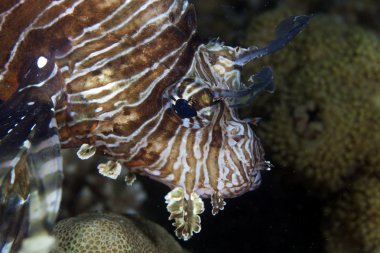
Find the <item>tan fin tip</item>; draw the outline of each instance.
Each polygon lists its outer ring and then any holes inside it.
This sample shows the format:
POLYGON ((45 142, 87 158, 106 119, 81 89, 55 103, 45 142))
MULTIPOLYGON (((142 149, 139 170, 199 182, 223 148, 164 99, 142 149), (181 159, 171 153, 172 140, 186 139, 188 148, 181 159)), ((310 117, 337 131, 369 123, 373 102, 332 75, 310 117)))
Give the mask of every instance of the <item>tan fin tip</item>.
POLYGON ((180 239, 187 240, 191 238, 194 233, 199 233, 201 230, 201 220, 199 215, 204 211, 204 204, 201 198, 194 192, 189 195, 185 193, 184 189, 181 187, 177 187, 168 193, 165 197, 165 202, 167 205, 167 209, 170 213, 169 220, 175 219, 173 225, 176 227, 175 232, 176 236, 180 239))
POLYGON ((108 177, 112 179, 115 179, 120 175, 122 166, 121 165, 119 162, 110 160, 106 163, 102 163, 97 166, 98 169, 100 174, 106 177, 108 177))
POLYGON ((91 158, 96 152, 96 147, 88 144, 82 144, 77 153, 77 155, 81 160, 85 160, 91 158))

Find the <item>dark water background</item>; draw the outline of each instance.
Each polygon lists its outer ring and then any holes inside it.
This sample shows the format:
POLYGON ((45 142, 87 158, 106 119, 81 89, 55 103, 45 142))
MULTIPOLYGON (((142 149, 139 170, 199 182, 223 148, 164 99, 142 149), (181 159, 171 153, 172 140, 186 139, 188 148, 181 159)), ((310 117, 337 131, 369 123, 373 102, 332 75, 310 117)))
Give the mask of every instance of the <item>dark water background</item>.
MULTIPOLYGON (((299 185, 284 181, 284 176, 278 168, 264 174, 263 183, 257 191, 247 193, 240 197, 228 200, 224 210, 219 212, 215 217, 211 213, 211 206, 208 200, 205 200, 205 212, 201 215, 202 223, 202 229, 200 233, 195 235, 188 241, 180 243, 191 252, 207 253, 212 252, 260 252, 265 253, 288 252, 305 252, 316 253, 322 252, 323 239, 320 232, 321 216, 321 201, 308 193, 307 189, 299 185)), ((140 178, 143 182, 149 196, 142 210, 154 210, 153 214, 148 211, 145 215, 165 227, 168 231, 172 231, 173 227, 167 219, 166 207, 162 200, 167 193, 167 188, 156 182, 140 178)))

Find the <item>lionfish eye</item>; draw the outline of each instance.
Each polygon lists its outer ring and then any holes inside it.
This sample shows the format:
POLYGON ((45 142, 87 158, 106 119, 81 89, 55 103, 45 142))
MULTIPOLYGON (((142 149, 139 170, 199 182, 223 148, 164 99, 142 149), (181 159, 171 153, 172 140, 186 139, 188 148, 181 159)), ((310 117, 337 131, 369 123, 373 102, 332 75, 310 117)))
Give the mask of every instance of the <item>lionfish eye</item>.
POLYGON ((188 101, 184 99, 177 99, 174 106, 174 109, 176 113, 181 119, 190 118, 197 116, 197 112, 195 108, 193 106, 189 105, 188 101))
POLYGON ((37 84, 42 82, 48 79, 53 71, 54 67, 54 60, 47 56, 41 55, 36 56, 38 57, 33 57, 26 61, 24 65, 21 68, 19 74, 19 80, 20 88, 33 84, 37 84))
POLYGON ((164 96, 165 103, 169 103, 175 116, 174 119, 176 121, 186 128, 198 129, 209 125, 214 116, 215 112, 219 111, 219 103, 214 102, 214 97, 210 88, 208 85, 197 79, 185 78, 179 82, 168 88, 164 96))

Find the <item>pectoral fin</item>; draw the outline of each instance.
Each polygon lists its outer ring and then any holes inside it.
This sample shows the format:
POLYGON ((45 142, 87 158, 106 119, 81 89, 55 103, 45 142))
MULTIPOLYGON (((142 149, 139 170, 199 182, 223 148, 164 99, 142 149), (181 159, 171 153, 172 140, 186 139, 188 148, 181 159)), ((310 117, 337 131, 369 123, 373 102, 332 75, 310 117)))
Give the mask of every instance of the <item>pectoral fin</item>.
POLYGON ((11 98, 0 106, 0 252, 14 252, 19 248, 23 238, 36 236, 41 233, 45 233, 51 230, 56 218, 59 207, 61 196, 62 168, 62 160, 56 122, 54 116, 53 104, 47 94, 39 89, 30 89, 17 93, 11 98))

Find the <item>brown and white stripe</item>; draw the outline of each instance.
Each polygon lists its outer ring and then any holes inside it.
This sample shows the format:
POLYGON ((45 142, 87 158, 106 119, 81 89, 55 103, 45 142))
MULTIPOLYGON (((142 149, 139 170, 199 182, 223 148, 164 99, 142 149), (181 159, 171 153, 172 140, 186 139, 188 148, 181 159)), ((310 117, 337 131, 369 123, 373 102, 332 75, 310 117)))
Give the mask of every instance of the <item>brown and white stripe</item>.
MULTIPOLYGON (((62 147, 71 147, 86 143, 93 145, 126 164, 131 170, 148 175, 171 186, 182 185, 189 193, 195 190, 205 197, 209 197, 217 190, 227 197, 231 197, 250 188, 253 167, 263 156, 255 157, 253 153, 253 143, 258 142, 248 124, 237 121, 234 110, 223 102, 206 109, 210 116, 206 121, 208 125, 197 130, 177 122, 170 103, 166 102, 163 95, 169 86, 178 83, 186 75, 204 83, 206 90, 215 87, 227 89, 240 89, 240 72, 234 68, 233 59, 226 65, 221 61, 216 64, 210 62, 209 54, 218 55, 225 47, 202 48, 197 51, 199 43, 195 35, 196 22, 193 7, 186 1, 175 0, 169 1, 118 1, 80 0, 40 1, 38 5, 32 5, 31 1, 26 0, 2 7, 2 27, 11 28, 11 21, 20 17, 16 14, 28 11, 28 20, 23 19, 19 26, 11 31, 4 43, 8 55, 1 55, 1 88, 12 83, 12 89, 16 90, 19 84, 11 81, 21 68, 22 58, 38 55, 53 56, 63 85, 50 94, 54 99, 56 114, 62 147)), ((234 49, 229 48, 226 52, 233 55, 234 49)), ((11 94, 4 94, 2 99, 6 100, 11 94)))
MULTIPOLYGON (((197 201, 199 209, 190 211, 194 216, 204 210, 199 197, 212 197, 213 213, 223 208, 223 198, 237 196, 258 186, 260 179, 259 170, 268 166, 260 143, 247 122, 238 118, 234 105, 235 97, 257 94, 255 87, 247 88, 240 80, 240 68, 248 61, 279 49, 294 37, 308 23, 308 18, 301 17, 290 19, 280 27, 279 36, 266 48, 257 50, 233 48, 217 43, 202 44, 196 35, 196 18, 193 6, 184 0, 1 0, 0 8, 0 189, 7 194, 1 195, 0 216, 5 217, 3 209, 15 209, 25 223, 30 222, 32 230, 41 230, 38 224, 52 225, 59 206, 62 165, 60 155, 60 148, 75 147, 85 143, 95 147, 126 166, 133 172, 147 175, 180 191, 188 203, 186 207, 192 207, 192 201, 197 201), (16 205, 12 203, 13 187, 17 184, 27 185, 16 205), (28 211, 32 205, 47 206, 45 210, 28 222, 28 211)), ((12 250, 12 243, 23 236, 16 233, 2 238, 0 249, 12 250)), ((266 82, 259 84, 259 92, 272 85, 271 71, 267 71, 266 82)), ((7 231, 14 223, 4 221, 0 231, 7 231)), ((194 232, 184 230, 187 239, 194 232)), ((200 227, 197 223, 195 231, 199 231, 200 227)))

